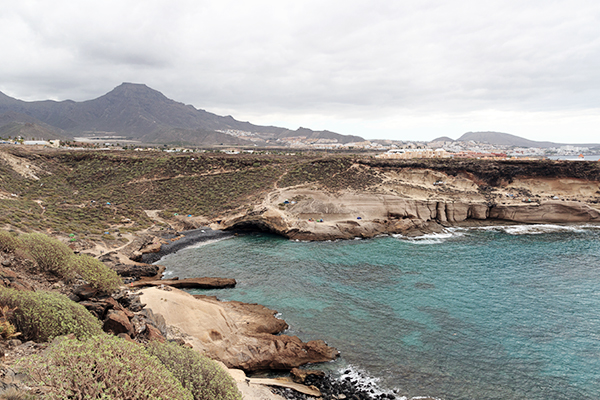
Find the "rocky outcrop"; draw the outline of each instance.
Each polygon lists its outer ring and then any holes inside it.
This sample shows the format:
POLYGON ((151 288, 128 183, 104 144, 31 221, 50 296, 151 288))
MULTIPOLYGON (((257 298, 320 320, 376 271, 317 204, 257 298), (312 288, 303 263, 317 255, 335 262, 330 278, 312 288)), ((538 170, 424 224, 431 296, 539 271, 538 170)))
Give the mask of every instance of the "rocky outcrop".
POLYGON ((286 323, 274 317, 275 312, 262 306, 235 302, 222 302, 210 297, 197 298, 187 293, 176 289, 164 290, 157 288, 143 290, 142 299, 155 314, 164 316, 167 324, 187 333, 186 342, 213 359, 221 361, 229 368, 238 368, 247 371, 276 370, 287 370, 309 363, 331 361, 339 355, 338 351, 320 340, 303 342, 296 336, 276 335, 288 327, 286 323))
POLYGON ((586 204, 579 202, 548 201, 539 204, 537 203, 519 206, 497 205, 490 208, 490 219, 502 220, 526 223, 572 223, 595 222, 600 222, 600 212, 586 204))
POLYGON ((248 336, 223 352, 216 354, 217 358, 230 368, 238 368, 248 371, 281 370, 287 370, 307 364, 330 361, 338 357, 339 352, 321 340, 302 342, 298 337, 283 335, 277 336, 265 334, 261 336, 248 336))
POLYGON ((131 287, 157 286, 166 285, 177 288, 194 289, 218 289, 235 287, 236 283, 235 279, 211 277, 205 277, 201 278, 172 279, 145 281, 138 281, 130 284, 131 287))
MULTIPOLYGON (((524 223, 571 223, 600 222, 600 212, 587 203, 572 201, 533 200, 529 199, 507 201, 503 203, 485 202, 483 197, 464 200, 429 200, 409 199, 391 194, 350 193, 336 194, 303 190, 303 198, 288 206, 281 207, 281 203, 275 208, 264 207, 249 213, 236 215, 222 221, 219 228, 224 229, 247 229, 273 232, 292 239, 303 240, 322 240, 349 239, 357 237, 367 238, 383 234, 409 234, 438 231, 443 227, 474 221, 480 223, 501 223, 505 221, 524 223)), ((288 197, 293 197, 294 192, 287 192, 288 197)))

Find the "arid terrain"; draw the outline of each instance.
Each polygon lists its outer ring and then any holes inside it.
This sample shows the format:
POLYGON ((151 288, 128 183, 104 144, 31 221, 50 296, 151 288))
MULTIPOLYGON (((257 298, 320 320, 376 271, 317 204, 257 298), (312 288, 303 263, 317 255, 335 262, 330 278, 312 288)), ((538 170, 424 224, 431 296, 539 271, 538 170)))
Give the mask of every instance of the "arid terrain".
MULTIPOLYGON (((0 147, 0 222, 2 229, 17 234, 42 232, 68 244, 71 250, 95 256, 129 281, 142 279, 148 283, 135 282, 129 286, 152 285, 160 288, 144 289, 141 300, 154 313, 166 316, 159 325, 167 338, 180 340, 230 367, 248 371, 288 369, 306 363, 333 359, 339 353, 319 340, 305 343, 294 337, 279 335, 288 325, 272 316, 276 312, 260 306, 233 302, 224 303, 208 297, 197 298, 175 289, 161 291, 169 285, 184 287, 188 284, 235 286, 235 279, 207 279, 160 281, 160 266, 146 264, 197 239, 189 230, 202 235, 216 235, 223 231, 261 230, 300 240, 346 239, 391 234, 415 235, 443 230, 447 226, 522 223, 600 223, 600 164, 592 162, 454 159, 384 160, 368 155, 312 153, 286 154, 251 154, 134 152, 116 151, 71 151, 19 146, 0 147)), ((73 285, 51 275, 40 277, 27 272, 28 261, 6 253, 3 259, 5 284, 17 288, 58 291, 66 295, 84 296, 73 285)), ((104 319, 104 326, 135 336, 135 321, 148 321, 153 313, 141 315, 139 310, 126 312, 115 300, 81 303, 104 319), (121 312, 123 321, 117 324, 115 315, 121 312)), ((247 379, 241 371, 230 370, 247 398, 273 398, 270 393, 261 390, 259 384, 274 382, 247 379)), ((288 382, 276 384, 309 392, 313 390, 288 382)), ((144 322, 146 336, 162 334, 144 322)), ((13 358, 26 351, 18 347, 8 355, 13 358)))

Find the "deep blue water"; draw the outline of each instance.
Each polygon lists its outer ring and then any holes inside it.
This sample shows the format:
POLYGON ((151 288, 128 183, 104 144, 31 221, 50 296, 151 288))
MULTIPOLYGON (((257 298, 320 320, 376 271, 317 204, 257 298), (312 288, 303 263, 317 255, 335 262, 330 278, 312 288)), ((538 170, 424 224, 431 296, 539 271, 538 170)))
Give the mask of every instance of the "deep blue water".
POLYGON ((288 333, 305 340, 322 339, 342 352, 342 359, 319 366, 333 372, 350 368, 374 378, 382 389, 396 389, 401 396, 431 396, 443 399, 600 399, 600 230, 593 227, 520 226, 465 230, 457 229, 441 234, 414 239, 387 237, 365 240, 325 242, 296 242, 269 235, 256 234, 241 236, 188 248, 162 259, 159 263, 167 266, 167 276, 191 277, 206 276, 233 277, 239 282, 236 288, 209 292, 222 299, 259 303, 278 311, 291 327, 288 333))

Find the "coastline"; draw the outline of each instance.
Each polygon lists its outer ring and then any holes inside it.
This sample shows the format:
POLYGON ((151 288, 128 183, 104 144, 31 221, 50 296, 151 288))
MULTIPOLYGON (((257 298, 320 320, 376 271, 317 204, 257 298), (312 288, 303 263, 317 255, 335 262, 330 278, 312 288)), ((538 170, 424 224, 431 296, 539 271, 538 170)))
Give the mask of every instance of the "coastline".
MULTIPOLYGON (((338 241, 339 244, 333 243, 327 244, 327 243, 311 245, 307 244, 296 244, 283 240, 277 240, 278 245, 273 247, 280 249, 281 253, 288 254, 287 248, 294 247, 320 248, 327 248, 331 249, 338 248, 346 248, 353 247, 357 249, 361 249, 361 253, 369 247, 371 247, 371 241, 358 241, 350 243, 344 243, 345 241, 338 241)), ((425 280, 417 275, 410 274, 413 270, 403 266, 402 270, 404 274, 401 279, 409 284, 404 287, 406 294, 410 294, 412 291, 416 295, 419 293, 426 295, 427 291, 434 290, 429 288, 420 286, 413 286, 413 282, 432 282, 428 280, 425 280)), ((211 245, 210 247, 215 249, 211 252, 209 248, 203 248, 197 249, 189 254, 193 257, 202 257, 201 255, 204 251, 209 260, 213 257, 212 256, 218 253, 226 253, 226 250, 240 249, 243 247, 232 246, 234 241, 221 242, 222 247, 217 244, 216 246, 211 245)), ((575 229, 576 231, 580 231, 577 226, 585 227, 589 227, 596 232, 598 231, 593 226, 586 224, 571 224, 567 225, 557 225, 558 232, 562 232, 562 228, 559 227, 565 227, 566 232, 572 230, 570 229, 575 229)), ((290 323, 295 327, 294 331, 298 332, 302 331, 302 326, 307 327, 308 325, 303 325, 301 320, 293 318, 290 323)), ((440 248, 436 246, 414 247, 413 245, 408 245, 407 248, 411 248, 416 249, 420 248, 423 253, 430 253, 435 248, 440 248)), ((281 297, 274 297, 267 303, 263 303, 272 306, 278 304, 286 304, 284 303, 280 303, 281 297)), ((524 225, 525 228, 532 227, 528 229, 534 230, 533 234, 539 228, 544 228, 544 226, 532 225, 524 225)), ((532 236, 526 235, 533 240, 538 240, 547 241, 541 236, 532 236)), ((287 315, 291 318, 291 311, 288 307, 288 309, 279 310, 283 312, 284 316, 287 315)), ((322 337, 329 341, 330 341, 333 336, 331 331, 323 336, 322 337)), ((338 328, 347 334, 349 333, 347 325, 344 329, 344 325, 339 325, 338 328)), ((359 260, 358 261, 358 265, 362 265, 369 256, 366 255, 359 260)), ((500 238, 500 237, 507 238, 510 236, 503 234, 499 235, 494 232, 493 237, 500 238)), ((362 359, 366 361, 370 358, 364 357, 365 351, 362 351, 363 357, 358 359, 354 355, 354 361, 362 359)), ((462 239, 457 240, 449 240, 448 243, 459 243, 465 241, 462 239)), ((256 240, 258 241, 251 240, 249 244, 251 245, 258 244, 262 242, 262 240, 256 240)), ((254 295, 253 297, 245 297, 252 299, 249 301, 259 301, 260 303, 259 297, 254 295)), ((478 236, 485 235, 489 238, 492 234, 485 233, 481 232, 476 234, 478 236)), ((382 238, 383 242, 397 242, 397 241, 386 238, 382 238)), ((234 297, 228 297, 244 301, 243 298, 245 296, 236 296, 234 297)), ((461 233, 459 228, 458 236, 464 235, 465 238, 472 235, 461 233)), ((307 332, 311 332, 313 338, 315 334, 318 330, 313 328, 312 331, 305 331, 307 332)), ((554 234, 552 241, 557 240, 561 235, 554 234)), ((436 288, 441 288, 442 286, 439 282, 435 282, 436 288)), ((509 226, 516 226, 514 225, 501 224, 503 225, 497 225, 494 227, 509 226)), ((182 259, 179 259, 179 261, 174 261, 173 265, 182 263, 182 259)), ((252 259, 248 258, 248 266, 252 265, 252 259)), ((370 269, 369 264, 364 264, 364 268, 366 271, 369 267, 370 269)), ((296 280, 293 275, 286 275, 292 280, 296 280)), ((342 267, 336 272, 344 271, 347 269, 342 267)), ((322 255, 328 253, 315 253, 314 256, 322 255)), ((238 277, 238 273, 232 271, 236 271, 237 270, 231 270, 236 277, 238 277)), ((427 393, 427 391, 422 391, 421 394, 431 394, 434 392, 427 393)), ((334 269, 331 272, 333 276, 337 275, 334 269)), ((370 371, 373 373, 372 376, 380 376, 374 372, 376 371, 370 371)), ((260 256, 253 260, 260 262, 260 256)), ((553 225, 546 225, 548 228, 553 229, 553 225)), ((249 237, 242 240, 242 242, 252 238, 249 237)), ((275 265, 285 266, 281 262, 275 265)), ((332 341, 331 343, 335 345, 340 344, 332 341)), ((531 240, 528 238, 523 239, 528 242, 531 240)), ((344 348, 340 345, 340 350, 344 351, 344 348)), ((257 271, 263 271, 266 269, 257 269, 257 271)), ((261 290, 256 291, 256 293, 260 294, 261 290)), ((327 307, 327 303, 324 303, 324 307, 327 307)), ((411 364, 410 362, 407 362, 407 366, 411 364)), ((320 298, 315 298, 316 301, 322 297, 318 297, 320 298)), ((357 309, 357 312, 360 313, 360 309, 357 309)), ((367 371, 371 370, 368 367, 366 370, 367 371)), ((332 260, 332 264, 333 263, 337 262, 332 260)), ((312 308, 309 304, 308 308, 312 308)), ((417 394, 413 392, 413 396, 417 394)), ((487 232, 487 229, 482 230, 487 232)), ((334 364, 331 366, 335 368, 334 364)), ((378 262, 373 264, 379 264, 378 262)), ((254 272, 254 269, 250 270, 254 272)), ((305 273, 309 273, 307 270, 305 273)), ((311 276, 315 276, 312 273, 311 276)), ((347 279, 351 279, 349 276, 347 279)), ((304 303, 298 303, 299 305, 304 303)), ((268 237, 266 240, 269 241, 268 237)), ((390 388, 389 384, 387 387, 390 388)), ((501 270, 497 269, 499 271, 501 270)), ((334 283, 336 285, 338 284, 334 283)))
POLYGON ((148 264, 152 264, 157 262, 162 258, 170 254, 172 254, 182 249, 193 245, 211 240, 215 240, 227 238, 235 235, 237 233, 230 231, 214 230, 207 226, 195 229, 177 232, 173 235, 176 239, 162 244, 159 251, 155 252, 143 253, 141 261, 148 264))

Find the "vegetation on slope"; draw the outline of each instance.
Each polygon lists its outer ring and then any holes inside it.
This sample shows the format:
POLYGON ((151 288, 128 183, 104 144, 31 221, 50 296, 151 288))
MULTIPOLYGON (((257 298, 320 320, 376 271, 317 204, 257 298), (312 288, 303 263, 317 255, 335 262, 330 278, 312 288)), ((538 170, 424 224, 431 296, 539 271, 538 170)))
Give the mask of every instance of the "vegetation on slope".
POLYGON ((66 338, 52 344, 45 353, 31 358, 24 366, 36 381, 51 387, 51 392, 44 398, 53 399, 94 399, 117 400, 144 400, 148 399, 167 400, 193 400, 190 391, 184 388, 181 383, 157 358, 147 353, 141 345, 119 338, 105 334, 101 334, 81 341, 66 338))
POLYGON ((333 191, 345 189, 366 190, 381 183, 381 173, 403 169, 431 169, 453 175, 464 174, 472 177, 484 186, 497 186, 503 183, 509 183, 516 177, 568 177, 600 181, 600 166, 596 163, 586 162, 522 161, 493 161, 470 159, 423 159, 401 160, 379 159, 364 155, 309 154, 281 155, 202 153, 175 154, 158 152, 146 153, 135 152, 49 151, 35 153, 12 147, 11 153, 21 160, 38 166, 47 173, 38 173, 39 180, 20 175, 0 159, 0 195, 0 224, 9 225, 21 231, 36 231, 49 229, 55 232, 83 234, 95 239, 118 240, 118 233, 141 230, 153 224, 143 210, 163 210, 162 217, 192 214, 214 219, 231 210, 241 210, 258 203, 263 196, 275 188, 309 184, 319 189, 333 191))
POLYGON ((18 331, 22 333, 24 339, 43 342, 58 336, 74 333, 78 337, 86 337, 102 333, 100 322, 83 306, 74 302, 65 296, 57 293, 39 291, 33 292, 0 287, 0 305, 15 309, 11 319, 18 331))
POLYGON ((116 290, 123 282, 116 272, 108 267, 98 260, 87 255, 76 255, 68 246, 56 239, 41 233, 32 233, 16 236, 4 231, 0 231, 0 250, 11 253, 19 251, 21 255, 34 261, 38 271, 48 271, 61 278, 68 280, 76 278, 82 279, 101 292, 110 294, 116 290))

